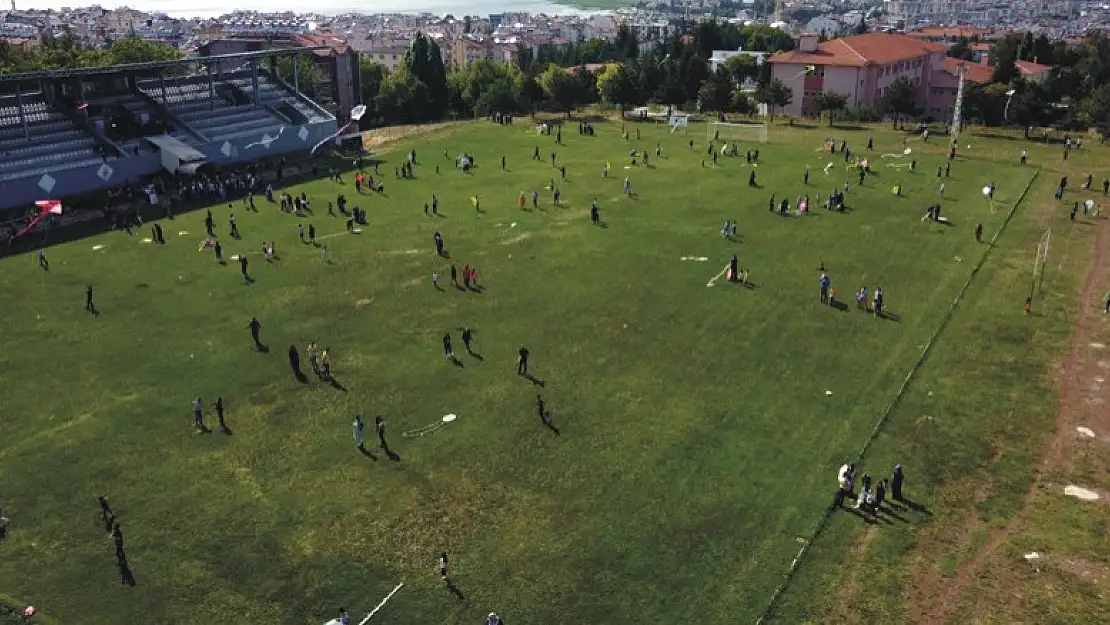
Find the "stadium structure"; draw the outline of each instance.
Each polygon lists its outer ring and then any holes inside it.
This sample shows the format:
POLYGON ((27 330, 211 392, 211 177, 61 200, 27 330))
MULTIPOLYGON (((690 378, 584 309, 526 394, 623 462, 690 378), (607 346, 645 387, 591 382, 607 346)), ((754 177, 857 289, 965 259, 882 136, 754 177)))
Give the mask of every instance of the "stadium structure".
POLYGON ((163 171, 190 175, 208 164, 219 168, 307 150, 336 132, 343 114, 336 115, 298 91, 298 75, 280 76, 277 57, 318 53, 314 48, 294 47, 96 68, 85 68, 0 75, 0 211, 33 205, 36 201, 68 198, 134 184, 163 171))

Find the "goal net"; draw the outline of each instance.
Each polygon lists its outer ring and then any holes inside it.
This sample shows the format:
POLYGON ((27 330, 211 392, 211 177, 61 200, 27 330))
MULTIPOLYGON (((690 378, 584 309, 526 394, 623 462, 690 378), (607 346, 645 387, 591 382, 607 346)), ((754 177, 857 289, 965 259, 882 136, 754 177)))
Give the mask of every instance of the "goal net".
POLYGON ((768 139, 768 128, 766 123, 756 122, 748 123, 712 122, 707 124, 707 139, 712 140, 767 143, 768 139))

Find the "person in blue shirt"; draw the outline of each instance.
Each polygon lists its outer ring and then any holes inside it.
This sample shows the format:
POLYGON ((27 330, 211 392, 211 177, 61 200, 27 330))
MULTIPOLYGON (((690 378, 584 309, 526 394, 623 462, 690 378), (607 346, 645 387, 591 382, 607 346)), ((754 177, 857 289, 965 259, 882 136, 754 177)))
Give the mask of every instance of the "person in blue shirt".
POLYGON ((820 299, 822 304, 829 304, 829 289, 831 281, 827 273, 823 273, 819 279, 820 291, 820 299))

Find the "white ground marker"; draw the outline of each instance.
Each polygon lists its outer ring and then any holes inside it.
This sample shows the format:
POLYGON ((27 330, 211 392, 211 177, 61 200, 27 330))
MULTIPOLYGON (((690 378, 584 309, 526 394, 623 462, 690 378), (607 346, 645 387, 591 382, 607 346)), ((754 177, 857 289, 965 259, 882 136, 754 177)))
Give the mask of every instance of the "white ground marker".
POLYGON ((1096 436, 1093 430, 1087 427, 1081 426, 1076 427, 1076 431, 1081 435, 1088 438, 1093 438, 1096 436))
POLYGON ((1073 485, 1069 485, 1064 490, 1064 494, 1086 501, 1096 501, 1101 497, 1097 492, 1084 488, 1073 485))
POLYGON ((358 625, 365 625, 388 601, 403 585, 402 581, 371 611, 368 614, 358 625))

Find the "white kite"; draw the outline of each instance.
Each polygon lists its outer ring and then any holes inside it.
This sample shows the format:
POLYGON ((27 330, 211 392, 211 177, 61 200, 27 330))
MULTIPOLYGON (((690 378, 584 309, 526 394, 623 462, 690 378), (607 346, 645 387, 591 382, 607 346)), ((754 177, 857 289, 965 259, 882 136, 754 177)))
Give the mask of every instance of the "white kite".
POLYGON ((1006 103, 1004 109, 1004 120, 1008 119, 1008 112, 1012 99, 1013 95, 1016 93, 1016 89, 1011 89, 1005 93, 1007 97, 1006 103))
POLYGON ((684 115, 680 116, 676 115, 672 115, 669 119, 669 124, 671 128, 672 134, 676 130, 681 127, 687 127, 689 122, 689 115, 684 115))
POLYGON ((286 127, 282 125, 276 135, 271 137, 268 133, 264 134, 260 141, 248 144, 243 149, 249 149, 260 145, 268 149, 269 149, 272 144, 280 138, 286 127))
POLYGON ((327 143, 339 137, 364 116, 367 110, 365 105, 360 104, 352 108, 350 112, 350 121, 341 127, 334 133, 326 137, 318 143, 310 150, 310 154, 314 154, 321 147, 327 143))

